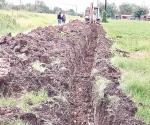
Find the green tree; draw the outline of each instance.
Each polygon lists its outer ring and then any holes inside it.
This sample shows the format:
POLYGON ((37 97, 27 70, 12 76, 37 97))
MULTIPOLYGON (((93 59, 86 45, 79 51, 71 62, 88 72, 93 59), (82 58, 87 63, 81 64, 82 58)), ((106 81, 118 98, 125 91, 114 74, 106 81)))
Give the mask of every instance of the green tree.
POLYGON ((37 1, 35 7, 36 12, 43 13, 49 13, 50 11, 48 5, 47 7, 43 1, 37 1))
POLYGON ((135 7, 134 14, 135 17, 140 19, 142 15, 148 14, 149 13, 149 9, 146 7, 142 7, 138 6, 136 9, 135 7))
POLYGON ((111 3, 113 4, 108 4, 107 7, 107 16, 112 18, 116 17, 114 16, 118 13, 117 6, 114 4, 116 3, 111 3))
MULTIPOLYGON (((112 18, 116 17, 115 16, 118 12, 117 5, 116 7, 115 3, 111 3, 113 4, 107 4, 107 17, 112 18)), ((100 10, 100 14, 103 15, 103 11, 105 10, 105 5, 103 3, 99 3, 99 5, 98 5, 100 10)))
POLYGON ((56 7, 55 6, 53 12, 56 14, 61 11, 62 11, 62 8, 56 7))
POLYGON ((133 8, 132 4, 124 3, 119 6, 120 14, 132 15, 131 14, 133 13, 133 8))
POLYGON ((28 4, 24 5, 23 9, 24 9, 28 11, 35 11, 35 5, 33 5, 29 3, 26 3, 28 4))
POLYGON ((68 16, 69 15, 75 16, 76 14, 76 13, 73 9, 69 9, 67 12, 68 16))
POLYGON ((4 8, 6 3, 5 0, 0 0, 0 9, 3 9, 4 8))

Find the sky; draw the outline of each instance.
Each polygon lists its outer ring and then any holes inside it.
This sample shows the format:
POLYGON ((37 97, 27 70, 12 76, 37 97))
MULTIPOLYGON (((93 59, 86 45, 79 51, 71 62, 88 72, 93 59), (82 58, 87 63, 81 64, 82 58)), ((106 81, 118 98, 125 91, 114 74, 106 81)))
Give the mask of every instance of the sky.
MULTIPOLYGON (((51 8, 55 7, 56 6, 60 7, 64 9, 68 9, 73 8, 75 11, 77 7, 77 11, 80 12, 84 12, 85 8, 90 5, 90 3, 94 1, 95 5, 97 0, 41 0, 43 1, 47 4, 46 5, 50 7, 51 8)), ((113 2, 118 6, 122 3, 128 2, 129 3, 133 3, 139 5, 148 6, 150 9, 150 0, 107 0, 109 4, 110 3, 114 3, 113 2)), ((21 3, 19 1, 21 0, 5 0, 11 3, 17 4, 21 3)), ((35 3, 35 0, 22 0, 22 3, 35 3)), ((106 0, 99 0, 97 1, 103 2, 106 0)))

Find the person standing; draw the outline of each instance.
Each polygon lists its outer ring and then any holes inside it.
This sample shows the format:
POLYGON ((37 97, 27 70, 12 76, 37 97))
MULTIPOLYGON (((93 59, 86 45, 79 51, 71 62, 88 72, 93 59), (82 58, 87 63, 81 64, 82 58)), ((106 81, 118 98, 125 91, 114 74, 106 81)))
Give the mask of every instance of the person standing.
POLYGON ((57 16, 58 24, 59 26, 62 22, 61 12, 59 12, 57 16))
POLYGON ((65 25, 66 21, 66 15, 64 13, 62 16, 62 23, 64 23, 65 25))

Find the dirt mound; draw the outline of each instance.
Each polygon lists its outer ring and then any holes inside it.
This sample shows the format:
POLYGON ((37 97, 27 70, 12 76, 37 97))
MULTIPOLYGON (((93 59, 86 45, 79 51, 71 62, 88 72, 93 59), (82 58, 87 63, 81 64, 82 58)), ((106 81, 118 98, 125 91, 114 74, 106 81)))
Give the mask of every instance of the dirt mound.
POLYGON ((74 21, 70 23, 59 27, 48 27, 36 29, 27 34, 19 34, 13 38, 10 34, 0 39, 0 59, 1 69, 5 69, 0 74, 0 93, 2 96, 6 96, 18 98, 25 93, 32 91, 46 90, 48 93, 49 99, 33 107, 31 112, 25 113, 19 109, 17 110, 18 114, 18 118, 14 117, 14 113, 7 118, 7 111, 0 115, 1 117, 3 114, 1 121, 9 120, 20 119, 32 125, 46 125, 50 124, 55 125, 145 125, 134 118, 137 109, 132 101, 118 88, 119 84, 120 74, 119 70, 110 64, 109 58, 111 57, 110 48, 112 43, 107 39, 105 37, 105 33, 102 27, 96 24, 88 24, 78 21, 74 21), (105 84, 97 81, 96 79, 102 77, 110 81, 105 84), (99 88, 94 86, 98 82, 99 88), (3 65, 7 63, 7 65, 3 65))

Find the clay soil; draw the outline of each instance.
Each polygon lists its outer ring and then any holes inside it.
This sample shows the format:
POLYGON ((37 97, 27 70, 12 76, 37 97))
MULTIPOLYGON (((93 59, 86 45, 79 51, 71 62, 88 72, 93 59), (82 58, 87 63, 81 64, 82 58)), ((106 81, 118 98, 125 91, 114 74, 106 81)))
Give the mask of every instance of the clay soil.
POLYGON ((26 113, 17 107, 0 107, 0 123, 4 123, 6 121, 18 120, 19 119, 31 125, 146 125, 141 121, 136 119, 135 116, 137 109, 132 101, 119 88, 120 72, 118 69, 111 65, 110 61, 111 55, 110 49, 112 44, 105 36, 105 32, 100 24, 88 24, 76 20, 68 24, 62 26, 39 28, 36 29, 27 34, 19 34, 13 38, 10 33, 0 39, 0 96, 18 98, 27 92, 44 90, 48 92, 49 99, 33 107, 31 112, 26 113), (98 77, 105 78, 108 82, 104 84, 100 82, 99 87, 95 87, 98 77), (39 68, 33 66, 33 64, 39 65, 39 68))

